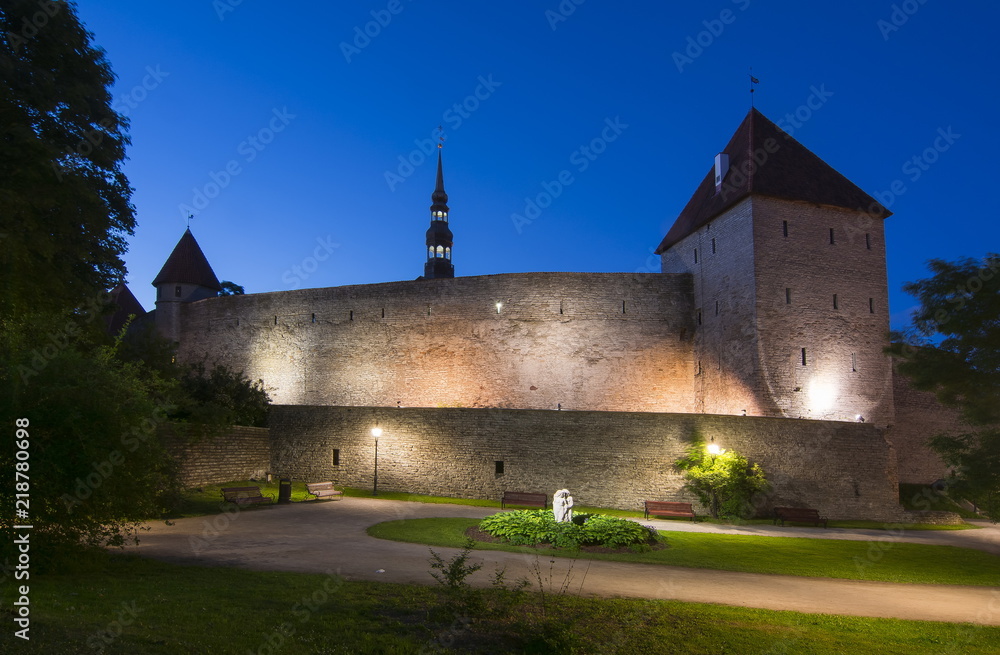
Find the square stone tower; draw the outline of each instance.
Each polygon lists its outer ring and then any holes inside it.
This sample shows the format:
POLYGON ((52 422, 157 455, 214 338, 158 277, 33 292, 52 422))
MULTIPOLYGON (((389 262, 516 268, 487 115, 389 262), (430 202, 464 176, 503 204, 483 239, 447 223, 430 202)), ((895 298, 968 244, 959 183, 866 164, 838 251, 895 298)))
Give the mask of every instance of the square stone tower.
POLYGON ((891 360, 882 352, 888 341, 887 283, 883 219, 891 215, 884 207, 757 111, 752 108, 659 246, 663 273, 691 273, 694 279, 695 321, 695 407, 698 412, 848 421, 865 420, 884 426, 893 422, 891 360))

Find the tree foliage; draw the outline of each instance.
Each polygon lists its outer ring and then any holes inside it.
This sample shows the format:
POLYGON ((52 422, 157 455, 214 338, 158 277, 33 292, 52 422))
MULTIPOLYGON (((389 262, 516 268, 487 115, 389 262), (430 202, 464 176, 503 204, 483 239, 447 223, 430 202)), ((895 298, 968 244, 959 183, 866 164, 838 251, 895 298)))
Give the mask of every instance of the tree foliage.
POLYGON ((222 365, 216 365, 208 370, 202 362, 184 367, 179 378, 182 394, 179 408, 170 415, 172 419, 216 429, 223 429, 233 425, 266 427, 270 399, 262 380, 250 381, 242 371, 234 371, 222 365))
POLYGON ((912 317, 912 328, 895 336, 888 352, 895 357, 897 370, 908 378, 913 387, 934 393, 941 403, 958 409, 968 430, 961 435, 934 435, 929 442, 952 469, 949 482, 952 494, 975 502, 986 510, 992 520, 1000 521, 1000 383, 1000 255, 992 252, 980 260, 965 258, 952 262, 933 260, 928 263, 932 277, 905 284, 904 289, 919 300, 920 305, 912 317))
POLYGON ((698 439, 688 448, 686 455, 675 462, 675 469, 682 472, 686 481, 685 488, 694 493, 714 518, 750 518, 754 512, 753 497, 770 489, 763 470, 758 464, 749 462, 746 458, 732 450, 711 454, 702 440, 698 439))
POLYGON ((244 287, 230 281, 222 281, 220 284, 221 289, 218 295, 220 296, 239 295, 244 295, 245 291, 244 287))
POLYGON ((0 317, 20 317, 39 312, 64 312, 113 287, 126 273, 121 256, 135 224, 130 185, 121 169, 125 156, 127 120, 112 108, 110 87, 115 78, 103 50, 92 45, 92 37, 79 22, 74 3, 48 0, 5 0, 0 6, 0 240, 0 268, 4 282, 0 296, 0 317))

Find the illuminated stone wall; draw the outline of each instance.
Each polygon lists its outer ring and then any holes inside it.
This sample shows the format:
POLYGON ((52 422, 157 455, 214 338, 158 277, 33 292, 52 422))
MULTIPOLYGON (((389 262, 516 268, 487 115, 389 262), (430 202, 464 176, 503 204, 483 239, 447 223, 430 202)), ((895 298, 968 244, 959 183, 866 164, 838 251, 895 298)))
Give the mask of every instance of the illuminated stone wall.
POLYGON ((529 273, 428 280, 301 290, 215 298, 185 305, 182 312, 183 333, 178 354, 182 361, 215 360, 247 373, 252 379, 263 379, 276 404, 481 407, 556 408, 625 411, 693 411, 690 277, 655 274, 529 273))
POLYGON ((193 440, 177 435, 168 427, 161 431, 160 436, 169 452, 179 464, 178 478, 184 487, 189 487, 262 477, 270 466, 271 446, 267 428, 236 426, 218 437, 193 440))
POLYGON ((828 517, 899 520, 894 456, 881 431, 871 424, 765 418, 680 414, 530 410, 275 406, 271 413, 272 471, 304 481, 332 480, 339 485, 371 488, 374 469, 374 441, 369 432, 377 420, 384 433, 379 441, 379 489, 470 498, 499 498, 504 490, 552 494, 558 488, 569 488, 578 504, 637 510, 644 499, 696 501, 681 489, 683 479, 671 469, 673 461, 683 453, 688 439, 697 433, 726 448, 733 448, 763 466, 776 490, 759 508, 765 516, 775 504, 815 507, 828 517))

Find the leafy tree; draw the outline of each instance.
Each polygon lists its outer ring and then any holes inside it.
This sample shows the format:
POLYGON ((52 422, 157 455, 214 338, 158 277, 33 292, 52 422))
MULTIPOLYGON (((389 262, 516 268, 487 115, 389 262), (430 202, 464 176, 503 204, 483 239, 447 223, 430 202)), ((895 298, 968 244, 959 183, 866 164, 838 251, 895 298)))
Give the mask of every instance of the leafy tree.
POLYGON ((934 276, 906 284, 903 289, 921 301, 908 331, 893 334, 893 342, 887 351, 895 357, 897 370, 908 378, 914 388, 933 392, 942 404, 958 409, 968 429, 963 435, 934 435, 929 443, 953 469, 950 479, 952 494, 972 501, 983 507, 994 522, 1000 521, 1000 255, 992 252, 980 260, 965 258, 952 262, 934 259, 927 264, 934 276))
POLYGON ((75 3, 49 0, 5 0, 0 6, 0 231, 0 274, 4 281, 0 297, 0 320, 9 325, 9 318, 42 312, 62 313, 85 304, 124 277, 125 269, 121 256, 135 224, 130 185, 121 169, 125 156, 127 120, 112 108, 110 87, 115 78, 103 50, 92 45, 92 36, 78 21, 75 3))
POLYGON ((244 295, 245 293, 244 287, 236 284, 230 281, 220 281, 221 290, 218 295, 222 296, 237 295, 244 295))
POLYGON ((236 372, 222 365, 216 365, 209 370, 201 362, 185 367, 179 379, 182 393, 181 407, 171 414, 171 419, 218 431, 234 425, 265 427, 270 399, 262 380, 250 381, 242 371, 236 372))
POLYGON ((717 454, 710 453, 703 440, 696 439, 685 455, 675 462, 675 469, 682 472, 686 481, 685 488, 693 492, 710 512, 713 518, 750 518, 754 512, 753 499, 754 495, 765 492, 770 488, 762 468, 756 463, 752 464, 744 457, 733 451, 722 450, 717 454))

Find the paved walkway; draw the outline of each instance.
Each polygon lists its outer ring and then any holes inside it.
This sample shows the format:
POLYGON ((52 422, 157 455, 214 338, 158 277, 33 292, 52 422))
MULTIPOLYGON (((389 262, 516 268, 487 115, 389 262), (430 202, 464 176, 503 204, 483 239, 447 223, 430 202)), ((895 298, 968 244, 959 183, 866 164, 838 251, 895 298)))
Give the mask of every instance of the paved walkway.
MULTIPOLYGON (((483 517, 497 511, 492 508, 355 498, 339 501, 298 503, 259 510, 177 520, 170 527, 161 522, 149 524, 151 531, 142 533, 138 554, 177 563, 302 572, 335 572, 351 580, 371 580, 413 584, 434 584, 428 573, 428 546, 373 539, 364 532, 368 526, 387 520, 434 517, 483 517)), ((553 583, 558 590, 568 570, 572 567, 570 591, 587 596, 659 598, 805 612, 1000 625, 1000 586, 916 585, 744 573, 641 564, 555 558, 553 583)), ((671 521, 642 521, 664 529, 743 534, 873 540, 878 538, 978 548, 1000 555, 1000 527, 963 531, 910 531, 894 536, 882 531, 760 526, 734 527, 671 521)), ((495 568, 506 567, 510 581, 523 576, 530 578, 534 556, 496 551, 476 551, 473 557, 484 562, 483 570, 469 578, 473 584, 487 585, 495 568)), ((434 548, 447 559, 458 549, 434 548)), ((542 559, 543 570, 547 573, 549 562, 542 559)))

